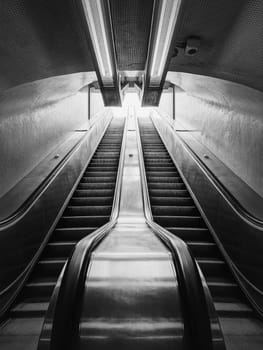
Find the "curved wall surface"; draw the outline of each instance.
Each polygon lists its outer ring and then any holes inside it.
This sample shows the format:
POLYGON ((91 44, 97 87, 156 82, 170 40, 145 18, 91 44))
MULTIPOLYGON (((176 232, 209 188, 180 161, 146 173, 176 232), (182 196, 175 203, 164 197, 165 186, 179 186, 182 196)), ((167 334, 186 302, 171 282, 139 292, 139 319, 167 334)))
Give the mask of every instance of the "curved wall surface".
MULTIPOLYGON (((78 92, 82 87, 89 84, 96 79, 95 73, 91 72, 89 73, 80 73, 49 78, 22 85, 8 90, 0 95, 0 148, 1 152, 0 157, 0 197, 6 193, 18 182, 35 167, 49 154, 54 150, 68 137, 75 133, 79 129, 88 129, 88 97, 87 92, 78 92)), ((96 110, 103 108, 102 100, 96 100, 97 105, 96 110)))
MULTIPOLYGON (((168 72, 167 79, 182 89, 180 92, 177 88, 175 95, 175 101, 176 125, 177 129, 182 129, 189 132, 201 143, 210 150, 213 154, 246 183, 256 192, 263 197, 263 168, 262 164, 263 154, 263 94, 256 90, 234 83, 214 78, 184 73, 168 72)), ((165 111, 165 107, 167 104, 167 97, 163 93, 160 103, 160 109, 165 111)))

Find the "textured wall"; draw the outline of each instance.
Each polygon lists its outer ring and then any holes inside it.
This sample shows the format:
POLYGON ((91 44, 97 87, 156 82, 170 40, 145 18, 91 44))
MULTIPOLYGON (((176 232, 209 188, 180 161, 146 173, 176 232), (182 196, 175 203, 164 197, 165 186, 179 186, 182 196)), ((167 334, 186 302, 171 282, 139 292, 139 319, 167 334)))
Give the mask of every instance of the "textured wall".
POLYGON ((173 107, 173 89, 171 88, 164 90, 161 96, 159 106, 160 110, 167 116, 171 117, 172 119, 173 107))
POLYGON ((91 118, 94 118, 99 111, 103 108, 104 104, 103 100, 102 95, 98 90, 92 89, 91 88, 90 105, 90 114, 91 118))
MULTIPOLYGON (((77 91, 95 79, 94 73, 79 73, 46 79, 13 88, 0 95, 0 197, 10 189, 30 171, 73 132, 87 123, 88 99, 86 89, 82 89, 82 93, 77 91)), ((97 104, 96 108, 102 108, 102 104, 97 104)))
MULTIPOLYGON (((176 120, 186 129, 192 132, 195 137, 210 150, 236 174, 260 195, 263 196, 263 167, 262 163, 263 157, 263 94, 256 90, 237 84, 214 78, 183 73, 168 73, 167 79, 176 84, 186 92, 176 93, 176 120)), ((164 97, 161 104, 165 104, 164 97)))

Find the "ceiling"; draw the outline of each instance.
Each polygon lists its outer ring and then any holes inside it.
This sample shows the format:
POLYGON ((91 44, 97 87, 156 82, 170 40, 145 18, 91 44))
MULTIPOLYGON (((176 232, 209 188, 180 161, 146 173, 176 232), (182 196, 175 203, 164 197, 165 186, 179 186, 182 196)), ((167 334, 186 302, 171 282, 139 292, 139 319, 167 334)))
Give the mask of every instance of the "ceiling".
POLYGON ((154 0, 110 0, 110 5, 111 11, 116 53, 117 59, 117 66, 120 71, 125 71, 136 70, 134 71, 144 70, 147 56, 148 45, 150 33, 153 7, 154 0))
POLYGON ((193 36, 200 38, 200 49, 196 56, 185 56, 183 50, 179 50, 179 54, 171 60, 168 70, 212 76, 232 81, 252 87, 257 89, 263 91, 263 47, 262 43, 263 33, 263 0, 185 0, 184 12, 177 30, 175 41, 179 46, 185 43, 187 38, 193 36))
MULTIPOLYGON (((6 0, 1 2, 0 17, 0 92, 23 83, 54 76, 95 70, 92 50, 87 39, 86 30, 79 9, 80 0, 6 0)), ((172 58, 167 68, 171 71, 185 72, 213 76, 243 84, 263 91, 263 0, 182 0, 182 8, 176 29, 173 45, 179 47, 178 55, 172 58), (186 56, 184 52, 185 43, 189 37, 195 37, 200 39, 200 48, 195 56, 186 56)), ((144 70, 146 62, 151 25, 154 0, 109 0, 118 70, 144 70)))
POLYGON ((1 0, 0 13, 0 89, 1 91, 20 84, 53 76, 85 71, 95 71, 91 56, 91 50, 85 37, 85 32, 81 26, 78 9, 76 6, 76 1, 64 0, 1 0))

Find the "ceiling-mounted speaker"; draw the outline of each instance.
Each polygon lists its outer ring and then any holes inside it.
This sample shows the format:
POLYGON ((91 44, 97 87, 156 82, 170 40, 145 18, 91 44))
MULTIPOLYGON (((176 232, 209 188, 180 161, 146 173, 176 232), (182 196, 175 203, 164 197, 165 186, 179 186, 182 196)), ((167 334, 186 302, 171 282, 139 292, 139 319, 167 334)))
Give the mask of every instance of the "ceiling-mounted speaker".
POLYGON ((200 38, 196 38, 193 37, 189 38, 188 38, 186 42, 185 51, 184 51, 186 56, 193 56, 197 54, 199 50, 200 46, 200 38))

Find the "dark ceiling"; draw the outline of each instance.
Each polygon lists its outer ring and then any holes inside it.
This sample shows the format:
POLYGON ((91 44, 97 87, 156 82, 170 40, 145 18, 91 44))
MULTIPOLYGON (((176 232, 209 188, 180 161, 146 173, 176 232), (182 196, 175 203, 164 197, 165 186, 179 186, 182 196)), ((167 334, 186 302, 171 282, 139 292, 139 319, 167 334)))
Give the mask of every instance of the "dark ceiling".
POLYGON ((110 4, 111 10, 116 52, 117 58, 117 63, 119 70, 144 70, 148 47, 148 43, 150 34, 153 6, 154 0, 110 0, 110 4))
POLYGON ((181 51, 177 57, 173 58, 169 66, 169 70, 174 71, 187 72, 205 75, 213 76, 247 85, 263 91, 263 0, 183 0, 184 6, 184 11, 176 37, 176 41, 179 45, 185 42, 188 37, 195 36, 200 37, 201 41, 200 52, 194 57, 187 56, 181 51))
MULTIPOLYGON (((3 0, 0 7, 0 91, 23 83, 53 76, 78 72, 95 70, 91 55, 91 50, 85 34, 86 29, 77 6, 81 0, 3 0)), ((193 57, 185 56, 183 50, 170 61, 169 70, 208 75, 230 80, 263 90, 263 0, 182 0, 183 7, 176 36, 176 43, 182 46, 188 37, 195 36, 201 39, 200 51, 193 57)), ((144 70, 147 53, 153 5, 153 0, 110 0, 118 70, 144 70)))
POLYGON ((22 83, 42 79, 47 77, 77 72, 94 70, 90 54, 90 49, 85 38, 85 33, 81 24, 78 8, 76 7, 77 1, 69 0, 6 0, 1 1, 0 12, 0 91, 22 83))

